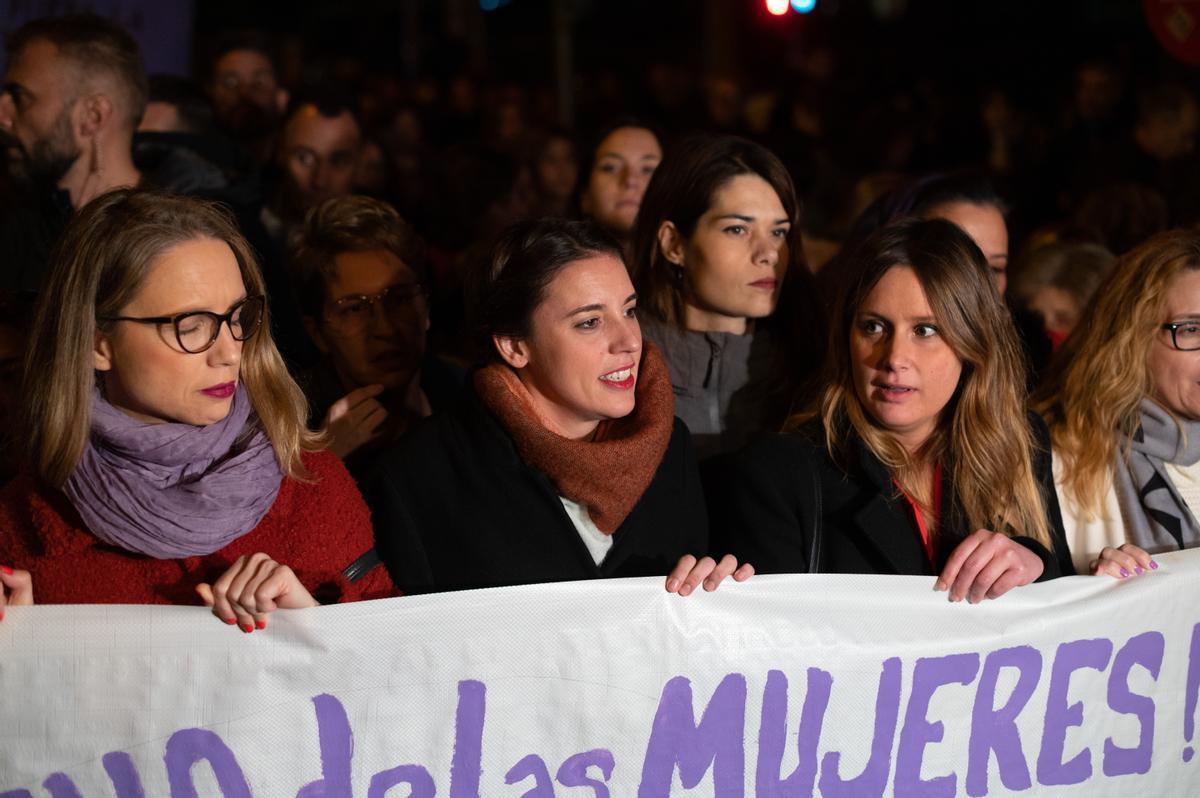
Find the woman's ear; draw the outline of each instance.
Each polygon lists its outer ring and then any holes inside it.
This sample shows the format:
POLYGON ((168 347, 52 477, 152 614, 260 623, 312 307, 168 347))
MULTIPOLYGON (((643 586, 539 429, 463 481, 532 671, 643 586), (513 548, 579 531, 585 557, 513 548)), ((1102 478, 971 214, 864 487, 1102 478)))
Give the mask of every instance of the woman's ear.
POLYGON ((100 331, 96 331, 94 339, 94 369, 97 371, 110 371, 113 367, 113 359, 111 343, 106 335, 100 331))
POLYGON ((529 362, 529 354, 528 347, 524 339, 508 336, 495 335, 493 339, 494 346, 504 362, 514 369, 524 368, 529 362))
POLYGON ((660 249, 664 257, 671 263, 680 267, 684 266, 684 256, 685 244, 684 239, 674 224, 669 220, 663 222, 660 226, 657 234, 660 249))

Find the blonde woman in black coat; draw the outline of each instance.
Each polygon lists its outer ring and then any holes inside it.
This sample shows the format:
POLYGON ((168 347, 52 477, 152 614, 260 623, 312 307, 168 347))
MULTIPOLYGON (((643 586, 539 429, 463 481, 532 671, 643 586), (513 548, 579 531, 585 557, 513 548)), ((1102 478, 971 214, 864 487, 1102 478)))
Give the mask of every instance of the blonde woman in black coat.
POLYGON ((852 260, 856 273, 847 284, 831 334, 826 365, 827 387, 815 405, 792 421, 796 432, 766 439, 719 466, 725 474, 712 485, 725 487, 711 497, 714 529, 737 555, 752 560, 761 572, 822 572, 931 575, 952 600, 995 598, 1013 588, 1072 571, 1051 480, 1045 427, 1024 410, 1024 369, 1012 321, 989 278, 982 252, 957 226, 941 220, 911 221, 882 229, 864 243, 852 260))

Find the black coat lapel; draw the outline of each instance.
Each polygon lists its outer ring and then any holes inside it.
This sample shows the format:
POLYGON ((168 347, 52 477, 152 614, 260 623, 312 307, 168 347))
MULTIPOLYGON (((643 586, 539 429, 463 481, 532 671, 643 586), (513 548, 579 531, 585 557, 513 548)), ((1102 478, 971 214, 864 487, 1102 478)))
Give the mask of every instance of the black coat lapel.
POLYGON ((854 522, 863 538, 897 574, 918 574, 929 573, 930 567, 905 503, 885 466, 859 441, 857 446, 858 464, 863 477, 874 489, 871 497, 863 507, 854 513, 854 522))

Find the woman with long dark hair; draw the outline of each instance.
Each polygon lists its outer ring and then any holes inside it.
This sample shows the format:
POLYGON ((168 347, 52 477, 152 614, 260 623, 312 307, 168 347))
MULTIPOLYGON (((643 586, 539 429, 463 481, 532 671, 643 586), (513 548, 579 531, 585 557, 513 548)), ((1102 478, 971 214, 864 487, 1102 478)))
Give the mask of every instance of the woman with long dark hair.
POLYGON ((642 204, 634 240, 633 272, 642 305, 644 333, 665 353, 677 399, 677 414, 687 423, 702 457, 737 448, 757 432, 779 426, 791 402, 793 389, 808 375, 815 359, 810 353, 821 333, 811 301, 811 280, 803 261, 797 196, 786 168, 770 151, 748 140, 731 136, 696 136, 672 150, 655 173, 642 204))

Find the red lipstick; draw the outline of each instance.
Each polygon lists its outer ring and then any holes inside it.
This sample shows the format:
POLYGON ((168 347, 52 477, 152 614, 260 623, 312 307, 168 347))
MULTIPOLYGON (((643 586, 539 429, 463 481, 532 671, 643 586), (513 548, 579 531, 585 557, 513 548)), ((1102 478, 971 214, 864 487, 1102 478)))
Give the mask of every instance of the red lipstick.
POLYGON ((636 371, 632 363, 623 369, 619 369, 602 376, 600 379, 602 383, 610 387, 622 390, 626 390, 632 388, 636 382, 636 371), (628 376, 618 381, 611 377, 626 371, 628 371, 628 376))
POLYGON ((233 395, 236 389, 236 382, 232 381, 215 385, 201 390, 201 393, 214 398, 222 399, 227 398, 233 395))

